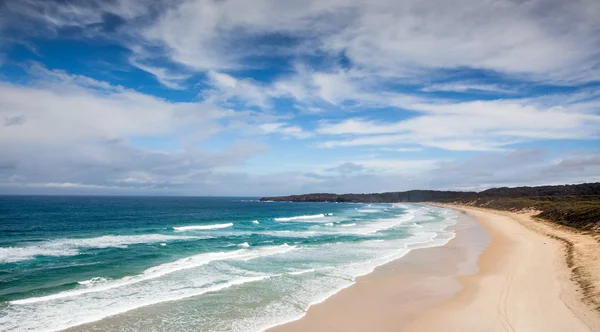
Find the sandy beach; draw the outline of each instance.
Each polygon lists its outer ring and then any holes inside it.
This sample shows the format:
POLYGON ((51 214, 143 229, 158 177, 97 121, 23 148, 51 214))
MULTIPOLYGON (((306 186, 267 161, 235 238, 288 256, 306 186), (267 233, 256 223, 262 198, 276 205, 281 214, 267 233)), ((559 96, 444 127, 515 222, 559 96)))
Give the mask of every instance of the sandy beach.
POLYGON ((600 315, 598 309, 598 294, 600 259, 600 243, 591 236, 532 219, 531 214, 501 212, 477 208, 448 206, 465 212, 474 218, 463 216, 455 227, 457 236, 445 246, 414 250, 402 258, 381 267, 370 274, 357 279, 356 283, 322 302, 311 307, 302 319, 276 327, 269 331, 517 331, 600 331, 600 315))

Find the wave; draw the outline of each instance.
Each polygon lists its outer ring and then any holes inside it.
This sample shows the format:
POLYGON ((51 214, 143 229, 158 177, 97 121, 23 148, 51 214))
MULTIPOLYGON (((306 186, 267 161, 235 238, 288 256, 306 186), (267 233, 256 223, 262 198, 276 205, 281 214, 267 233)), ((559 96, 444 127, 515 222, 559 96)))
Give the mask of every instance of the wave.
POLYGON ((20 247, 4 247, 0 248, 0 263, 12 263, 22 261, 31 260, 38 256, 49 256, 53 257, 68 256, 74 256, 80 254, 79 249, 125 248, 129 245, 138 244, 188 240, 197 239, 204 239, 208 237, 180 236, 157 234, 147 234, 145 235, 109 235, 91 238, 76 238, 58 239, 47 241, 34 245, 28 245, 20 247))
POLYGON ((240 260, 245 261, 260 257, 264 257, 288 252, 295 249, 295 246, 285 245, 258 248, 253 250, 243 249, 227 252, 222 252, 204 253, 170 262, 146 269, 142 274, 123 278, 100 284, 95 287, 91 287, 66 291, 47 296, 35 297, 11 301, 10 304, 22 305, 53 300, 86 294, 100 292, 141 282, 161 277, 179 271, 199 267, 214 261, 227 260, 240 260))
POLYGON ((333 233, 338 234, 361 235, 376 235, 376 233, 390 229, 391 229, 414 219, 415 215, 411 213, 406 214, 402 215, 398 218, 382 219, 377 219, 371 222, 364 222, 359 224, 355 223, 345 224, 338 224, 339 227, 330 230, 326 230, 324 234, 333 233))
POLYGON ((74 249, 64 248, 65 249, 57 248, 46 248, 42 246, 33 246, 29 247, 6 247, 0 248, 0 263, 13 263, 21 261, 31 260, 38 256, 48 256, 52 257, 69 256, 73 256, 79 254, 78 250, 74 249))
POLYGON ((332 213, 328 213, 326 214, 306 215, 297 216, 291 217, 286 217, 274 218, 275 221, 284 222, 288 221, 301 220, 307 220, 324 218, 324 217, 333 215, 332 213))
MULTIPOLYGON (((91 323, 103 319, 107 317, 116 315, 143 307, 170 301, 176 301, 209 293, 217 292, 231 287, 248 283, 269 279, 273 275, 259 275, 257 276, 243 277, 207 287, 193 290, 183 293, 168 294, 161 297, 154 296, 139 302, 126 302, 116 303, 101 310, 97 310, 87 315, 82 319, 78 321, 70 319, 59 321, 55 319, 48 322, 32 320, 27 322, 31 326, 26 330, 35 331, 42 331, 40 330, 52 331, 63 330, 72 327, 87 323, 91 323), (40 325, 45 323, 52 324, 50 328, 48 325, 40 325)), ((16 324, 15 323, 14 327, 24 327, 16 324)), ((0 326, 5 327, 5 325, 0 326)))
POLYGON ((317 269, 312 268, 314 269, 299 270, 299 271, 288 272, 288 274, 293 275, 300 275, 313 272, 317 269))
POLYGON ((239 244, 236 246, 243 247, 250 247, 249 243, 248 242, 244 242, 244 243, 239 244))
POLYGON ((411 208, 411 206, 407 204, 399 203, 393 203, 392 206, 392 208, 399 209, 407 209, 411 208))
POLYGON ((253 220, 252 223, 255 224, 260 224, 258 220, 253 220))
POLYGON ((90 286, 103 283, 108 282, 110 279, 102 277, 95 277, 88 280, 81 281, 77 282, 77 283, 81 285, 90 286))
POLYGON ((233 223, 225 223, 221 224, 203 225, 182 226, 180 227, 173 227, 174 231, 179 232, 189 231, 196 230, 208 230, 217 229, 228 228, 233 226, 233 223))
MULTIPOLYGON (((243 264, 229 260, 250 260, 251 254, 262 255, 269 251, 286 252, 293 249, 293 239, 287 240, 290 245, 279 247, 260 247, 266 250, 260 253, 254 248, 231 248, 231 256, 218 256, 229 261, 211 263, 197 269, 192 269, 132 285, 86 295, 62 298, 57 300, 21 305, 8 304, 5 318, 0 320, 0 330, 60 330, 98 320, 142 307, 168 301, 174 301, 211 292, 220 292, 225 288, 250 282, 258 282, 245 289, 235 290, 235 294, 252 294, 256 290, 267 289, 277 295, 285 296, 286 300, 256 305, 246 310, 242 300, 234 300, 233 294, 212 294, 210 299, 203 298, 198 301, 208 301, 225 299, 223 308, 215 306, 214 310, 199 319, 185 309, 171 317, 181 323, 180 329, 218 330, 217 326, 234 326, 241 330, 263 330, 266 325, 277 324, 302 317, 308 308, 354 283, 356 278, 391 260, 398 258, 415 248, 439 245, 450 236, 442 230, 448 222, 430 217, 412 209, 414 217, 404 214, 392 219, 365 218, 361 220, 355 219, 343 224, 333 217, 335 227, 326 227, 323 223, 302 225, 317 231, 315 235, 328 234, 357 234, 390 227, 403 223, 410 228, 394 234, 400 237, 360 237, 366 241, 346 241, 338 236, 325 243, 320 242, 302 247, 290 253, 263 261, 263 257, 243 264), (239 317, 227 317, 228 308, 240 309, 239 317), (411 224, 422 219, 424 229, 417 229, 411 224), (350 223, 357 223, 352 227, 341 227, 350 223), (436 238, 435 233, 445 234, 436 238)), ((158 265, 155 272, 162 272, 200 263, 201 257, 158 265)), ((102 281, 82 281, 76 290, 96 289, 114 284, 122 279, 102 281)), ((307 234, 303 227, 294 231, 276 231, 281 235, 307 234)), ((130 323, 124 322, 124 328, 135 329, 130 323)), ((171 305, 165 308, 165 315, 170 315, 171 305)), ((174 327, 170 324, 157 326, 164 329, 174 327)), ((234 246, 242 242, 231 239, 230 243, 234 246)), ((205 259, 218 257, 203 254, 205 259)), ((101 322, 91 328, 102 327, 101 322)), ((292 224, 279 224, 280 228, 292 224)), ((262 230, 252 234, 265 234, 262 230)), ((138 278, 143 274, 129 278, 138 278)))
POLYGON ((374 209, 360 209, 357 211, 365 213, 373 213, 380 212, 380 210, 374 209))
POLYGON ((259 234, 263 235, 267 235, 276 237, 293 238, 308 238, 313 236, 320 235, 315 231, 296 231, 286 230, 283 230, 279 231, 274 231, 262 232, 259 234))
POLYGON ((146 234, 144 235, 108 235, 94 238, 74 239, 61 239, 49 241, 49 245, 56 246, 71 246, 81 248, 106 248, 113 247, 124 248, 130 245, 137 244, 152 243, 170 241, 190 240, 197 239, 206 239, 209 237, 183 236, 156 234, 146 234))
POLYGON ((413 219, 414 219, 415 215, 411 213, 408 213, 399 218, 387 219, 380 219, 376 222, 371 224, 362 225, 355 230, 351 229, 353 231, 357 233, 357 234, 366 235, 378 233, 378 232, 390 229, 402 224, 413 219))

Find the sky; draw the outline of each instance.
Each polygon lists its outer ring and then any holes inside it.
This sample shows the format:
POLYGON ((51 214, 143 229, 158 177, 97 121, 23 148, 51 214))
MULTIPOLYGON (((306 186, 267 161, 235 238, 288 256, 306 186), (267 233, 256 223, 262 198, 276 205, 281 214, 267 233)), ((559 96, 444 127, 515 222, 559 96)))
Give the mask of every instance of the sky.
POLYGON ((302 0, 5 0, 0 3, 0 194, 192 195, 260 196, 317 192, 360 193, 422 189, 482 190, 490 187, 595 182, 600 180, 600 8, 598 0, 302 0))

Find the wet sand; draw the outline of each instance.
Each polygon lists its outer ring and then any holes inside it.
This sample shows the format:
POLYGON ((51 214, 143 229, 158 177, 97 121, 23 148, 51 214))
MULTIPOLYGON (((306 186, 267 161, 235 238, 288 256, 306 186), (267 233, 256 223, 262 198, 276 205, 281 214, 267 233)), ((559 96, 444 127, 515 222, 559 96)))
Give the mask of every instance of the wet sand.
POLYGON ((478 220, 462 217, 455 229, 457 236, 445 246, 414 250, 402 258, 376 269, 373 273, 357 279, 356 283, 319 304, 310 307, 306 315, 299 320, 276 327, 268 331, 512 331, 600 331, 600 316, 594 306, 597 295, 593 286, 598 279, 599 250, 595 252, 594 239, 577 234, 571 234, 552 225, 532 220, 530 215, 500 212, 466 207, 454 207, 466 212, 478 220), (573 262, 567 264, 565 236, 581 237, 571 250, 583 249, 585 254, 575 255, 585 275, 586 284, 579 282, 573 272, 573 262), (589 289, 581 288, 592 283, 589 289))
POLYGON ((483 250, 489 245, 490 239, 481 226, 471 217, 461 213, 458 223, 453 227, 457 235, 444 246, 412 250, 404 257, 377 268, 373 273, 357 278, 355 284, 337 293, 323 302, 310 307, 306 315, 299 320, 272 328, 269 332, 298 331, 398 331, 415 319, 425 310, 450 299, 461 291, 462 286, 456 276, 477 273, 477 259, 483 250))

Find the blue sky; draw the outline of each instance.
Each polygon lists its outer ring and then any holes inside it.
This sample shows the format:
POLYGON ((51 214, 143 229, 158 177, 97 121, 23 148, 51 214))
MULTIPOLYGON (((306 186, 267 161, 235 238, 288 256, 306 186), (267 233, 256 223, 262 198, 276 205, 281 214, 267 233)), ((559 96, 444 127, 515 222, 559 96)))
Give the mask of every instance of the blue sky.
POLYGON ((0 193, 170 195, 269 195, 314 192, 372 192, 417 189, 479 190, 495 186, 555 184, 600 181, 600 5, 596 0, 556 1, 552 0, 512 1, 323 0, 319 1, 225 0, 148 1, 144 0, 6 0, 0 8, 0 193))

